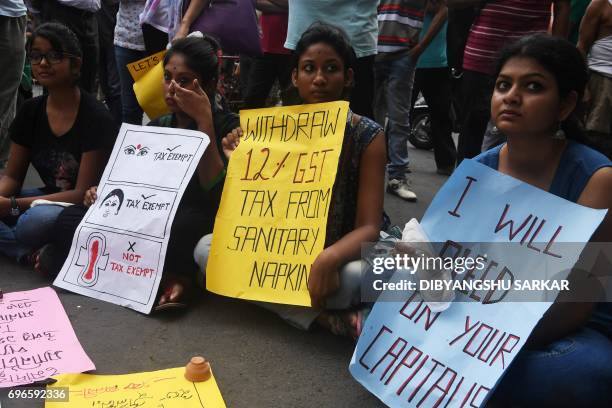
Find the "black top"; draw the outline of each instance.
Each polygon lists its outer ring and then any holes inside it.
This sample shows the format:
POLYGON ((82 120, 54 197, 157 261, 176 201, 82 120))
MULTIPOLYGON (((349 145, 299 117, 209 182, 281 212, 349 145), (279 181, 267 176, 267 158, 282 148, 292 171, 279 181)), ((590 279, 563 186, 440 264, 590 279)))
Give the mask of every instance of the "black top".
MULTIPOLYGON (((195 209, 199 212, 206 214, 206 219, 205 226, 201 226, 206 233, 211 232, 219 205, 224 184, 224 180, 220 181, 208 191, 205 190, 200 186, 196 170, 187 187, 177 210, 177 216, 188 208, 195 209)), ((227 160, 222 150, 221 140, 230 132, 234 129, 240 126, 239 116, 233 113, 220 110, 213 111, 213 124, 219 153, 225 165, 227 166, 227 160)), ((166 115, 149 122, 149 126, 167 127, 176 128, 177 126, 175 115, 166 115)), ((189 127, 190 130, 198 130, 194 121, 189 127)))
POLYGON ((95 99, 92 95, 81 90, 81 95, 79 107, 76 119, 71 129, 61 136, 54 135, 50 127, 46 111, 47 95, 40 96, 26 101, 19 111, 10 127, 9 134, 12 141, 30 150, 30 161, 39 174, 45 185, 45 192, 50 193, 75 189, 82 154, 89 151, 104 150, 109 153, 115 141, 117 129, 110 114, 103 104, 95 99))

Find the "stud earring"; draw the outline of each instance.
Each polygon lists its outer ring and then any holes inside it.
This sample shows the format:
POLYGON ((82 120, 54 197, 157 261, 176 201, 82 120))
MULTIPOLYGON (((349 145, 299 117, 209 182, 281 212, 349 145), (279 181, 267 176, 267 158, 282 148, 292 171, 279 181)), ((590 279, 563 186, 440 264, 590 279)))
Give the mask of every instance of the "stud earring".
POLYGON ((491 129, 491 134, 496 137, 498 137, 502 135, 502 132, 496 127, 498 126, 493 126, 491 129))
POLYGON ((564 131, 561 126, 561 123, 559 123, 557 131, 554 133, 553 138, 555 140, 564 140, 566 139, 566 135, 564 131))

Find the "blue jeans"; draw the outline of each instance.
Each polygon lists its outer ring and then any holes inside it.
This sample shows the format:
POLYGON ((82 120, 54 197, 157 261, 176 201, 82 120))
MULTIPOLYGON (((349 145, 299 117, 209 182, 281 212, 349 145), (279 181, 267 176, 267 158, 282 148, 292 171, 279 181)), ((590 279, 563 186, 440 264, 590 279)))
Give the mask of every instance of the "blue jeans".
POLYGON ((376 121, 384 126, 385 118, 389 118, 385 130, 389 163, 387 168, 390 179, 404 180, 406 169, 409 163, 407 142, 410 131, 410 122, 409 118, 412 98, 412 92, 416 63, 408 54, 400 57, 375 62, 375 87, 376 91, 374 103, 374 112, 376 121))
POLYGON ((493 401, 498 401, 505 406, 536 407, 608 407, 612 390, 612 341, 598 330, 585 326, 576 332, 552 343, 542 350, 525 350, 521 351, 502 379, 494 394, 493 401))
POLYGON ((8 158, 10 143, 8 132, 9 127, 15 116, 18 90, 24 66, 25 54, 25 42, 26 18, 25 16, 13 18, 11 17, 0 15, 0 64, 2 67, 2 75, 0 75, 0 168, 3 168, 8 158))
POLYGON ((127 68, 127 64, 131 63, 145 57, 147 52, 143 51, 134 50, 118 46, 115 46, 115 56, 121 88, 122 121, 129 124, 142 125, 143 117, 143 111, 139 105, 133 90, 133 80, 127 68))
MULTIPOLYGON (((0 220, 0 253, 7 256, 18 260, 32 251, 41 247, 48 243, 51 239, 55 222, 64 207, 57 205, 39 205, 29 209, 21 214, 16 220, 12 217, 8 217, 4 219, 0 220)), ((29 197, 42 195, 46 194, 40 189, 25 189, 16 197, 29 197)))

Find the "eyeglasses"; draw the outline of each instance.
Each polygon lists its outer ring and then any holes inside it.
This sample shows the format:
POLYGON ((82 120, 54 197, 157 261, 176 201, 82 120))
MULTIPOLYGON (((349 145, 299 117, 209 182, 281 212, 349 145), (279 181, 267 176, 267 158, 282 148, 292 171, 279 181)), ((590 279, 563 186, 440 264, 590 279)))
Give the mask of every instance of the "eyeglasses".
POLYGON ((30 61, 33 65, 37 65, 41 63, 43 58, 50 64, 57 64, 61 62, 64 57, 68 57, 77 58, 77 56, 59 51, 53 51, 53 50, 46 53, 47 54, 36 51, 30 52, 28 57, 30 61))

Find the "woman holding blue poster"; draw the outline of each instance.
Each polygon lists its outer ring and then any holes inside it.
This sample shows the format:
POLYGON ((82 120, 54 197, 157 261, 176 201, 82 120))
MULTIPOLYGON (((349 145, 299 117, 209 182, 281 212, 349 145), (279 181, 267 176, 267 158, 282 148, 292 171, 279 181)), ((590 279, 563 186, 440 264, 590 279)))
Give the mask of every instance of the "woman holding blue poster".
MULTIPOLYGON (((584 60, 576 48, 566 40, 542 34, 522 38, 502 51, 498 66, 497 77, 491 102, 491 113, 497 129, 507 137, 507 143, 483 153, 475 159, 494 169, 568 200, 590 208, 609 209, 612 205, 612 163, 603 155, 581 143, 582 137, 576 118, 587 80, 587 70, 584 60)), ((493 401, 506 406, 607 406, 612 388, 612 344, 610 340, 612 316, 604 310, 609 304, 595 305, 591 303, 558 303, 549 309, 528 339, 526 347, 517 357, 501 381, 494 395, 493 401)), ((612 235, 612 220, 609 213, 591 240, 609 242, 612 235)))

